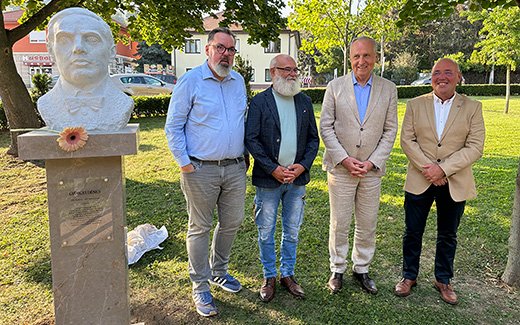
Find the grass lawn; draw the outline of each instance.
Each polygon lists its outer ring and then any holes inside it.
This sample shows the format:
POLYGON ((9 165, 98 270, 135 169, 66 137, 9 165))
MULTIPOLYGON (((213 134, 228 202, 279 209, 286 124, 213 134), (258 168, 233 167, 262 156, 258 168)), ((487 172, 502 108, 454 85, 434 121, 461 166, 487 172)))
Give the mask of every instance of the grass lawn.
MULTIPOLYGON (((138 119, 141 127, 139 154, 125 158, 128 223, 129 230, 142 223, 152 223, 158 227, 165 225, 171 236, 163 243, 164 249, 150 252, 129 269, 132 322, 151 324, 458 324, 518 324, 520 317, 520 296, 518 291, 504 285, 499 281, 507 260, 509 231, 515 179, 520 153, 520 97, 513 97, 508 115, 503 114, 504 99, 487 97, 482 99, 487 132, 484 156, 474 167, 479 198, 468 202, 459 232, 459 243, 455 265, 456 274, 453 283, 460 299, 459 306, 450 306, 441 301, 437 292, 432 286, 435 243, 435 216, 431 215, 424 238, 419 284, 410 297, 400 298, 393 295, 393 287, 400 278, 401 260, 401 238, 404 226, 403 207, 403 188, 407 160, 396 141, 383 182, 377 240, 377 249, 371 270, 380 291, 375 297, 364 293, 350 277, 346 275, 344 288, 339 294, 331 295, 325 286, 329 276, 328 248, 329 207, 325 173, 321 169, 322 145, 312 171, 312 182, 308 185, 305 219, 301 230, 296 275, 306 292, 306 300, 296 300, 279 286, 274 300, 266 305, 257 298, 262 276, 256 240, 257 236, 252 213, 254 190, 248 181, 246 204, 246 218, 235 241, 229 271, 242 282, 244 288, 238 295, 211 288, 221 314, 209 320, 199 317, 192 305, 185 244, 187 217, 184 200, 179 184, 179 171, 167 147, 163 130, 164 118, 138 119)), ((5 154, 9 141, 7 133, 0 133, 0 229, 0 324, 53 324, 53 313, 45 171, 41 166, 15 159, 5 154)), ((405 100, 399 102, 399 117, 403 119, 405 100)), ((320 105, 315 105, 318 119, 320 105)))

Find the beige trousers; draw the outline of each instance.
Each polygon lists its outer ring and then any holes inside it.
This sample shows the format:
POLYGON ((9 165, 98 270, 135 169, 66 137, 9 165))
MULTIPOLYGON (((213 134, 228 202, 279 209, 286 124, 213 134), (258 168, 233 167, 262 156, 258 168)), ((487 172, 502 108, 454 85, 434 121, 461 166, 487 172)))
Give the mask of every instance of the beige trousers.
POLYGON ((381 178, 370 176, 364 178, 352 177, 343 166, 339 165, 331 171, 327 173, 330 205, 329 251, 331 272, 345 273, 347 266, 346 260, 349 248, 349 235, 351 220, 354 213, 355 224, 352 255, 352 271, 359 273, 367 273, 375 251, 376 229, 380 195, 381 178))

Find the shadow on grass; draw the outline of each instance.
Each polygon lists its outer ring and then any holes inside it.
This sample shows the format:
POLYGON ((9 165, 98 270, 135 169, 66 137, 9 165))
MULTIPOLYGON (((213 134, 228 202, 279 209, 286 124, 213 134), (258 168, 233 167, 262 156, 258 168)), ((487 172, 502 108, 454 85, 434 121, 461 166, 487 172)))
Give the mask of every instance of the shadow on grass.
POLYGON ((52 282, 51 261, 50 252, 45 252, 44 254, 36 259, 31 261, 23 270, 27 278, 32 282, 38 283, 44 285, 49 291, 52 287, 52 282))

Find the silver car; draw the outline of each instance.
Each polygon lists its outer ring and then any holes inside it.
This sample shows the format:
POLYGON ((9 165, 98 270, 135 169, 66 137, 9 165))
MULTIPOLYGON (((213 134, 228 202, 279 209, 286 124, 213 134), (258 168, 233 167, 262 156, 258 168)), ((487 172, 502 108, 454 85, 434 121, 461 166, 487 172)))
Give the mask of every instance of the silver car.
POLYGON ((128 95, 133 96, 146 96, 163 95, 167 95, 172 93, 172 89, 168 87, 166 83, 158 79, 145 74, 139 74, 115 74, 110 77, 113 81, 122 91, 128 95))

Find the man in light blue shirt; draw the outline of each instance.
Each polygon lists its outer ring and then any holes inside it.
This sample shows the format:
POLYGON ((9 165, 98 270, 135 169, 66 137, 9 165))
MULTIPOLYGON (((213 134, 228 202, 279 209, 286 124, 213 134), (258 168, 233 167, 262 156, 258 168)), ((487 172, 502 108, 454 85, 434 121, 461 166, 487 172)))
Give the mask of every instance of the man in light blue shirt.
POLYGON ((181 187, 186 199, 189 217, 186 243, 189 261, 189 272, 193 287, 193 299, 198 313, 203 316, 215 316, 218 312, 210 292, 209 283, 216 285, 229 292, 239 292, 242 284, 228 273, 228 265, 231 247, 236 233, 244 217, 244 203, 246 187, 246 166, 244 160, 244 122, 247 105, 245 85, 243 78, 232 69, 235 52, 235 36, 226 28, 216 28, 210 32, 205 50, 208 59, 205 63, 189 71, 179 79, 169 105, 165 129, 169 147, 181 171, 181 187), (218 213, 218 222, 215 228, 209 258, 208 248, 215 207, 218 213))
POLYGON ((373 78, 371 74, 368 81, 363 85, 356 80, 355 74, 352 74, 352 80, 354 88, 354 92, 359 115, 361 123, 363 123, 368 105, 372 83, 373 78))

